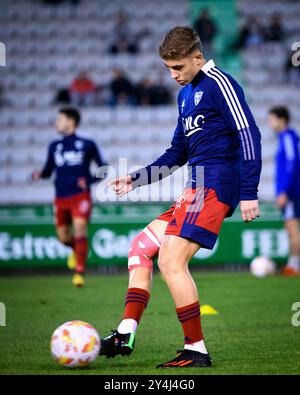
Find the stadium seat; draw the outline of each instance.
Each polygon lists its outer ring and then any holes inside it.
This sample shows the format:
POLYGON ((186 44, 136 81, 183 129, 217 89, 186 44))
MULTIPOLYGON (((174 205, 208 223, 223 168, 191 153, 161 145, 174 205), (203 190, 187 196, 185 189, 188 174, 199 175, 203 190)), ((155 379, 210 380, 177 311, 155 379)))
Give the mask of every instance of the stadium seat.
POLYGON ((47 148, 45 147, 38 149, 33 149, 30 156, 29 161, 31 163, 40 167, 42 167, 46 161, 47 155, 47 148))
MULTIPOLYGON (((8 172, 6 168, 1 168, 0 173, 0 184, 2 187, 7 185, 6 184, 9 182, 8 173, 8 172)), ((0 163, 2 166, 1 162, 0 163)))
POLYGON ((33 138, 31 130, 28 130, 20 129, 19 132, 12 133, 11 137, 10 135, 10 140, 14 146, 21 147, 19 146, 27 145, 31 144, 33 142, 33 138))
POLYGON ((13 137, 14 137, 15 133, 10 133, 9 131, 5 130, 4 130, 0 132, 0 146, 5 146, 9 145, 12 141, 13 137))
POLYGON ((28 184, 31 175, 23 167, 11 167, 8 173, 8 177, 11 183, 17 185, 21 185, 28 184))
POLYGON ((6 148, 7 161, 15 165, 21 165, 28 164, 28 163, 30 159, 30 153, 26 146, 19 146, 18 148, 12 147, 6 148))
MULTIPOLYGON (((0 151, 0 163, 1 167, 6 165, 8 162, 9 161, 9 157, 6 150, 5 151, 1 150, 0 151)), ((3 172, 7 171, 6 170, 5 167, 1 168, 2 173, 3 172)))
MULTIPOLYGON (((57 137, 53 124, 57 108, 52 103, 58 89, 67 88, 77 73, 83 69, 89 70, 96 83, 105 84, 110 82, 112 68, 119 67, 125 70, 134 83, 147 76, 155 80, 163 68, 157 53, 157 44, 168 29, 177 24, 189 24, 189 4, 181 0, 149 1, 140 6, 140 0, 105 2, 94 0, 82 1, 74 8, 65 2, 56 7, 38 2, 26 1, 26 7, 20 7, 20 1, 11 2, 4 0, 0 16, 3 39, 11 52, 9 56, 9 66, 0 77, 0 85, 3 89, 5 105, 1 108, 0 125, 0 162, 4 167, 1 171, 0 183, 7 179, 8 166, 24 166, 29 163, 40 165, 44 163, 48 143, 57 137), (116 15, 116 5, 128 12, 133 33, 139 35, 142 26, 150 32, 139 41, 141 53, 137 56, 124 54, 112 55, 108 53, 109 37, 113 37, 116 15)), ((120 155, 128 156, 131 164, 138 160, 144 164, 156 158, 169 145, 176 125, 177 109, 175 103, 170 106, 137 108, 128 106, 113 108, 106 107, 82 108, 81 132, 94 138, 103 150, 103 156, 112 163, 116 163, 120 155)), ((285 62, 285 44, 267 43, 258 50, 246 49, 242 55, 244 84, 247 98, 263 137, 263 154, 266 161, 266 168, 263 172, 264 190, 272 191, 271 163, 276 144, 275 138, 267 127, 267 116, 270 105, 278 104, 278 91, 282 92, 279 100, 289 104, 295 124, 300 123, 298 88, 281 81, 282 74, 281 70, 285 62)), ((257 14, 266 22, 274 10, 282 14, 284 26, 290 34, 294 31, 294 41, 298 41, 299 23, 299 7, 297 3, 272 0, 272 6, 266 7, 260 0, 249 1, 241 0, 236 5, 242 23, 248 15, 257 14)), ((0 202, 37 201, 50 202, 51 184, 38 183, 31 186, 20 196, 15 187, 10 191, 8 187, 0 202)), ((162 79, 176 96, 177 88, 164 70, 162 79)), ((25 181, 21 173, 13 176, 13 180, 25 181)), ((268 191, 263 197, 273 195, 268 191)))

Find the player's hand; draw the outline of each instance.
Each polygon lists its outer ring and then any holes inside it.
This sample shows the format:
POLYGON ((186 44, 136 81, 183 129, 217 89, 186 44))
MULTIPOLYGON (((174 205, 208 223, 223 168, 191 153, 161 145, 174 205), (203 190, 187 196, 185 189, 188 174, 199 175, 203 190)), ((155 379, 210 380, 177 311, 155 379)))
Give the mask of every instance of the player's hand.
POLYGON ((40 179, 41 177, 41 171, 39 170, 34 170, 31 174, 31 179, 35 181, 36 180, 40 179))
POLYGON ((254 220, 255 218, 259 217, 260 213, 259 207, 258 200, 246 200, 240 202, 240 207, 242 218, 244 222, 250 222, 254 220))
POLYGON ((288 201, 288 197, 286 193, 281 193, 276 199, 276 203, 277 205, 280 209, 285 207, 287 205, 288 201))
POLYGON ((132 180, 130 176, 131 175, 124 175, 126 176, 119 177, 113 180, 111 180, 108 184, 109 188, 110 186, 118 196, 123 196, 131 191, 132 191, 132 180))
POLYGON ((85 191, 86 189, 87 191, 88 187, 87 182, 85 177, 81 177, 79 178, 77 183, 80 188, 85 191))

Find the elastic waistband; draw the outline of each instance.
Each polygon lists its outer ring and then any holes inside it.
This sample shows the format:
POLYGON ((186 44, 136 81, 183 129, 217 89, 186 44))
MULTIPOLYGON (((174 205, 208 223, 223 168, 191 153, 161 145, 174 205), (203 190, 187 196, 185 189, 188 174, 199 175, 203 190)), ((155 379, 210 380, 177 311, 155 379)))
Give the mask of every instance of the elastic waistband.
POLYGON ((78 193, 73 195, 62 197, 56 197, 54 201, 57 202, 67 202, 71 200, 78 199, 89 199, 91 198, 91 194, 90 191, 85 191, 87 192, 78 193))

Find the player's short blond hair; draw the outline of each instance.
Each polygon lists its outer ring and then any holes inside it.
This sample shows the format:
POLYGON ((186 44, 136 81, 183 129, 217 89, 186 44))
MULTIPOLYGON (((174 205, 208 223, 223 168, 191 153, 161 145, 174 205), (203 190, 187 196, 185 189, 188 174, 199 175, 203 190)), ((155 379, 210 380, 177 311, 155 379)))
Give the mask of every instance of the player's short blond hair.
POLYGON ((202 51, 201 41, 199 35, 191 27, 187 26, 176 26, 167 33, 159 48, 159 54, 162 59, 167 60, 180 60, 190 55, 196 50, 202 51))

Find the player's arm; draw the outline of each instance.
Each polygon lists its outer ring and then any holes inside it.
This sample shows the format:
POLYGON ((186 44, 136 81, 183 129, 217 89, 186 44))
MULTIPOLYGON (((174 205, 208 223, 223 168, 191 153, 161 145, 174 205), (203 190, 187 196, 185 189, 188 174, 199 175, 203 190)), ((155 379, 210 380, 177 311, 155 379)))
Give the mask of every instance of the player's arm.
POLYGON ((55 167, 54 157, 52 145, 50 145, 48 149, 47 159, 45 164, 42 170, 34 170, 31 175, 33 180, 37 180, 43 178, 49 178, 51 175, 55 167))
POLYGON ((293 181, 293 175, 295 170, 296 162, 296 148, 293 140, 291 136, 286 133, 281 140, 283 156, 281 158, 279 165, 280 169, 280 173, 277 178, 276 193, 276 202, 279 207, 282 208, 286 206, 288 199, 287 193, 290 188, 293 181))
POLYGON ((96 174, 90 178, 89 182, 92 183, 102 181, 106 178, 106 172, 102 171, 101 168, 108 165, 108 163, 104 161, 104 160, 99 150, 94 142, 92 142, 90 153, 91 162, 92 161, 93 161, 97 164, 98 168, 96 174))
POLYGON ((219 79, 216 82, 215 99, 219 110, 223 115, 227 121, 231 129, 236 131, 239 137, 241 144, 242 155, 241 172, 240 197, 240 204, 242 219, 247 222, 251 221, 260 215, 257 195, 262 163, 261 156, 261 136, 252 114, 246 102, 242 88, 233 80, 225 79, 219 79))
POLYGON ((165 153, 149 165, 122 177, 117 178, 109 183, 118 195, 122 196, 125 194, 138 187, 156 182, 170 175, 180 167, 186 163, 188 157, 185 142, 184 134, 180 118, 178 118, 178 123, 173 136, 170 147, 165 152, 165 153))
POLYGON ((88 186, 96 182, 100 182, 104 180, 106 177, 106 172, 104 172, 102 168, 108 164, 103 160, 101 155, 95 143, 92 141, 89 146, 87 154, 90 161, 91 161, 95 162, 98 166, 97 170, 95 175, 88 174, 88 177, 83 177, 85 176, 80 177, 77 182, 79 187, 84 191, 88 190, 88 186))

